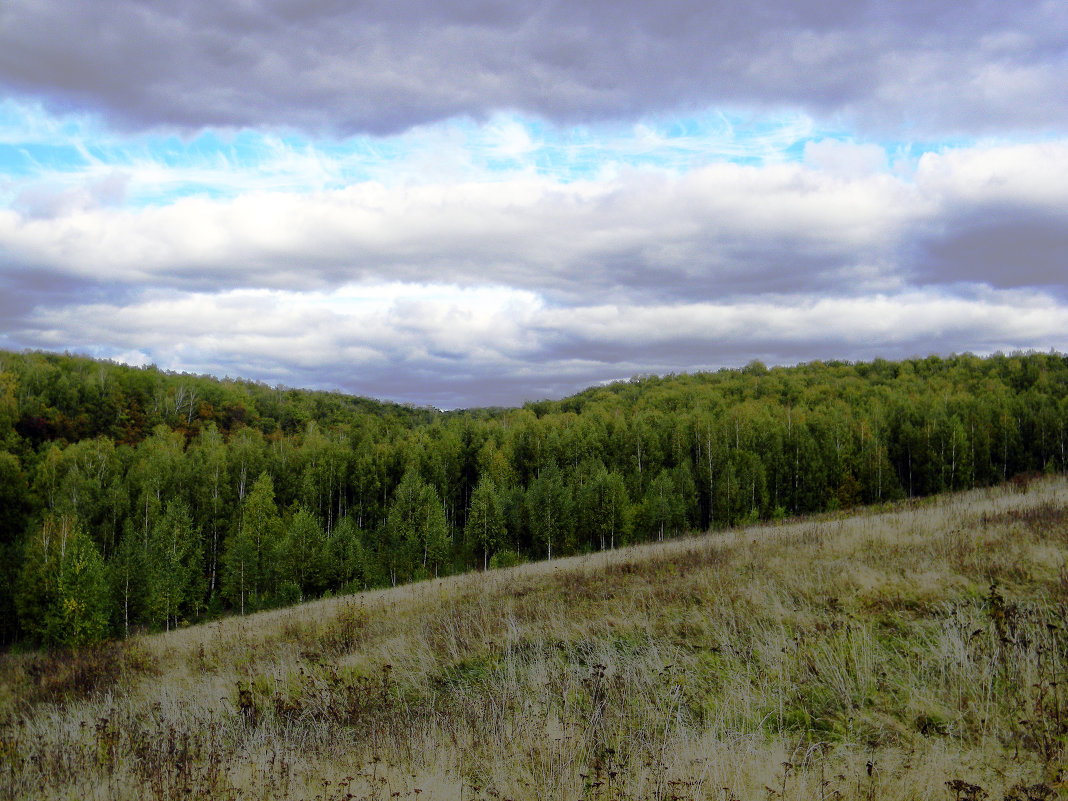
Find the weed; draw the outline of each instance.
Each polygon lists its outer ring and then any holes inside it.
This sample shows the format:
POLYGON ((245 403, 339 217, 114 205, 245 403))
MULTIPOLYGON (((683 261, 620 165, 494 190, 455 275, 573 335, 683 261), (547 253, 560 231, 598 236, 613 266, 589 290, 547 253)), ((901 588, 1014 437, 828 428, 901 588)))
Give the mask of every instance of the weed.
POLYGON ((748 529, 362 594, 146 637, 98 651, 0 656, 0 800, 68 798, 310 800, 577 798, 591 801, 793 799, 891 801, 942 794, 957 800, 1047 801, 1060 792, 1068 739, 1065 630, 1068 580, 1030 570, 1028 555, 1040 547, 1051 565, 1068 564, 1068 483, 1045 479, 1030 481, 1026 491, 980 492, 875 515, 748 529))
POLYGON ((960 779, 954 779, 946 782, 946 785, 953 794, 955 801, 982 801, 989 797, 989 793, 979 785, 970 783, 960 779))

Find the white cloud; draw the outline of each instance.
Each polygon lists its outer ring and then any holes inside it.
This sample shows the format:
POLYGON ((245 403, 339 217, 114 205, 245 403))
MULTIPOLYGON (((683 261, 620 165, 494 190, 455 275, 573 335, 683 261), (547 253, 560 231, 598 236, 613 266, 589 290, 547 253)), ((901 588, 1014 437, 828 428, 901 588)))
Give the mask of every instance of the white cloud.
POLYGON ((882 149, 823 141, 810 146, 810 164, 742 165, 720 162, 681 174, 649 168, 624 170, 609 178, 564 182, 528 174, 460 182, 389 186, 370 181, 318 192, 248 192, 231 199, 185 198, 139 210, 87 204, 50 218, 0 210, 0 249, 8 271, 39 271, 97 281, 191 289, 329 289, 352 283, 447 283, 470 287, 490 283, 545 293, 558 302, 575 303, 589 292, 608 293, 614 300, 651 293, 661 298, 735 297, 764 292, 806 292, 849 283, 857 292, 894 285, 895 277, 953 276, 952 280, 1025 285, 1066 284, 1051 270, 1068 206, 1068 142, 978 147, 923 155, 912 179, 868 169, 884 157, 882 149), (999 240, 1011 247, 1011 266, 997 247, 974 255, 985 230, 975 221, 1014 226, 999 240))
POLYGON ((920 158, 914 180, 923 193, 948 205, 977 204, 994 202, 1063 208, 1068 207, 1068 140, 1057 140, 1037 143, 977 145, 973 147, 948 149, 940 153, 927 153, 920 158))
POLYGON ((806 142, 804 149, 804 162, 815 169, 834 176, 851 177, 865 176, 874 173, 887 171, 888 163, 886 151, 877 144, 859 144, 830 139, 806 142))
POLYGON ((228 201, 185 197, 168 205, 141 209, 85 208, 54 218, 30 218, 11 211, 0 213, 0 247, 13 263, 102 279, 182 285, 201 283, 230 287, 320 287, 360 279, 480 283, 489 280, 568 294, 581 291, 578 285, 646 290, 650 281, 671 289, 650 274, 664 269, 728 282, 738 271, 770 274, 788 267, 799 250, 828 270, 850 268, 857 255, 887 246, 917 209, 910 187, 885 175, 841 182, 792 164, 757 168, 719 163, 678 177, 652 170, 630 170, 611 180, 561 184, 544 178, 517 176, 507 180, 398 187, 367 183, 315 194, 251 193, 228 201))
POLYGON ((757 357, 776 363, 794 362, 802 352, 809 358, 863 358, 925 354, 932 351, 1032 348, 1068 350, 1068 308, 1043 293, 986 291, 968 299, 925 290, 855 298, 768 297, 741 303, 686 302, 554 307, 533 293, 494 287, 390 284, 317 293, 240 290, 216 294, 155 294, 123 304, 89 304, 35 314, 27 324, 48 347, 84 349, 81 343, 94 341, 96 354, 141 363, 150 359, 165 368, 235 374, 278 382, 368 392, 368 386, 380 387, 379 395, 446 406, 518 402, 539 397, 539 386, 566 392, 625 373, 686 370, 742 363, 757 357))
MULTIPOLYGON (((89 157, 81 171, 47 170, 9 182, 9 196, 22 191, 20 204, 0 209, 0 311, 8 344, 87 351, 139 363, 328 387, 448 406, 508 402, 568 392, 614 376, 741 364, 753 358, 782 363, 812 358, 856 358, 1019 347, 1064 348, 1068 211, 1068 141, 963 145, 921 155, 911 171, 888 171, 888 148, 839 136, 810 139, 799 162, 784 156, 783 141, 797 158, 803 147, 785 124, 768 125, 767 148, 781 157, 738 163, 710 155, 685 165, 702 141, 735 142, 732 131, 684 131, 649 122, 614 143, 613 169, 531 170, 550 143, 562 153, 561 135, 503 115, 485 123, 412 130, 404 147, 382 139, 375 154, 330 150, 277 138, 247 160, 242 141, 194 166, 167 163, 157 152, 122 163, 89 157), (153 186, 190 186, 201 181, 218 189, 134 207, 123 202, 153 186), (442 144, 443 166, 417 169, 442 144), (393 163, 404 165, 390 180, 374 180, 393 163), (485 166, 496 158, 515 161, 496 171, 485 166), (679 151, 643 162, 628 157, 679 151)), ((577 130, 572 154, 579 165, 598 139, 577 130)))

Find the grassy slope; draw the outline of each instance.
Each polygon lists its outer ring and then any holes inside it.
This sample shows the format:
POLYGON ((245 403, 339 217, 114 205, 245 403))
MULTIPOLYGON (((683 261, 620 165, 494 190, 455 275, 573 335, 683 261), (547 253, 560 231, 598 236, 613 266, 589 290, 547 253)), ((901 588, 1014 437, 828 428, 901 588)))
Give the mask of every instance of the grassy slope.
POLYGON ((1025 799, 1059 792, 1068 722, 1066 606, 1068 602, 1068 482, 1054 478, 1021 488, 972 492, 884 512, 748 529, 380 591, 143 638, 80 660, 9 655, 0 664, 0 798, 415 798, 942 799, 979 797, 1025 799))

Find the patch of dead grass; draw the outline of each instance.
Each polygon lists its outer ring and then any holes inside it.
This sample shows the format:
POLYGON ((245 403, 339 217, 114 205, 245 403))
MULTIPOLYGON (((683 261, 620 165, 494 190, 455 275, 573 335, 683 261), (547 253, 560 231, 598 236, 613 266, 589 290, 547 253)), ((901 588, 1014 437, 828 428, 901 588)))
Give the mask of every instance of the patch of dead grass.
POLYGON ((980 491, 892 509, 743 529, 331 599, 131 641, 140 663, 94 685, 48 662, 35 690, 29 654, 0 665, 0 798, 502 799, 877 799, 952 798, 949 781, 983 788, 993 798, 1063 779, 1068 713, 1065 630, 1068 482, 1053 478, 999 491, 980 491), (50 681, 75 691, 40 690, 50 681))

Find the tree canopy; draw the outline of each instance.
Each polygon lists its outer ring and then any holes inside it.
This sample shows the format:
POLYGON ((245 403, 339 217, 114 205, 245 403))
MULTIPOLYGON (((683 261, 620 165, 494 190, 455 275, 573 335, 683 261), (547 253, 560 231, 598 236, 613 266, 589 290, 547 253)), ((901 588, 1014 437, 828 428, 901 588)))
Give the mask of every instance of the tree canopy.
POLYGON ((1068 358, 1058 354, 932 357, 896 362, 815 362, 785 369, 754 364, 738 370, 633 379, 518 408, 442 412, 343 395, 131 367, 70 355, 0 352, 0 642, 82 643, 142 626, 166 628, 229 611, 241 613, 309 597, 401 582, 526 558, 548 558, 719 527, 992 484, 1029 471, 1064 471, 1068 462, 1068 358))

